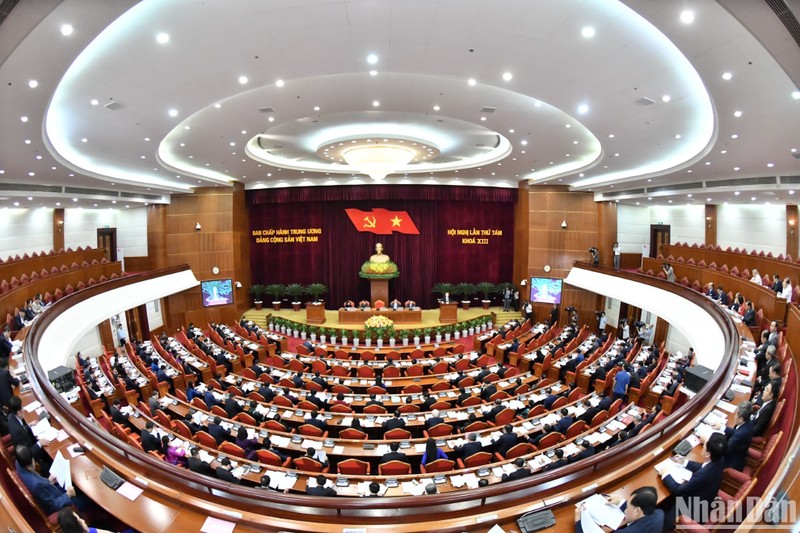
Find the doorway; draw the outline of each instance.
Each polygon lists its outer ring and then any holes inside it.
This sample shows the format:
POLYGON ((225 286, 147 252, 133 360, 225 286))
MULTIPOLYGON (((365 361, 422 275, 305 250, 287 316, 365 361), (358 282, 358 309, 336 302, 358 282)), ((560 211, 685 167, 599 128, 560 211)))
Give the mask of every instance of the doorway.
POLYGON ((670 244, 670 225, 658 224, 651 224, 650 229, 650 257, 655 258, 663 252, 662 246, 670 244))
POLYGON ((117 261, 117 241, 116 228, 97 228, 97 245, 98 249, 104 250, 106 259, 111 262, 117 261))

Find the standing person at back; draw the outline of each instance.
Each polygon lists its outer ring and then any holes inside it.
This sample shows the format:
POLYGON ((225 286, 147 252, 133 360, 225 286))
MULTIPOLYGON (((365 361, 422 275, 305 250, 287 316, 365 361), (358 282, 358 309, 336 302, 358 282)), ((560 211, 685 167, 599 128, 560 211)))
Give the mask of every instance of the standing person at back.
POLYGON ((620 258, 621 254, 620 250, 620 246, 618 242, 615 242, 612 247, 613 255, 613 261, 614 269, 619 271, 620 265, 620 258))

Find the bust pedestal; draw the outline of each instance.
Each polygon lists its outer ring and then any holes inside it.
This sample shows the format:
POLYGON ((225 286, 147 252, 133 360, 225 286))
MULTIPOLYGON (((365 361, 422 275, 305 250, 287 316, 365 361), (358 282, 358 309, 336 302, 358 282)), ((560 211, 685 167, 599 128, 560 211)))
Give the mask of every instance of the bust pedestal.
POLYGON ((382 300, 387 307, 389 303, 388 289, 389 280, 387 279, 370 279, 370 295, 372 306, 378 300, 382 300))

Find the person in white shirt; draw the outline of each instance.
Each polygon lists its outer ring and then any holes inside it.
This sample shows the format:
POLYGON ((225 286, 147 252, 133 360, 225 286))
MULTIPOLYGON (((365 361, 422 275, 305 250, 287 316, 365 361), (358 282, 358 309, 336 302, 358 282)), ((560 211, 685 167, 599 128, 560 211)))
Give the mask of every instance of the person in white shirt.
POLYGON ((784 278, 783 288, 780 297, 788 301, 791 301, 792 295, 792 286, 789 277, 784 278))
POLYGON ((627 320, 624 320, 622 328, 622 340, 628 340, 630 336, 630 328, 628 323, 627 320))
POLYGON ((619 270, 620 266, 620 254, 621 256, 620 247, 619 242, 615 242, 612 247, 613 253, 613 263, 615 270, 619 270))
POLYGON ((752 279, 751 277, 750 282, 754 283, 757 285, 761 286, 762 284, 762 279, 760 274, 757 269, 754 269, 752 279))
POLYGON ((607 323, 607 319, 604 312, 601 312, 598 326, 600 334, 601 334, 605 331, 607 323))

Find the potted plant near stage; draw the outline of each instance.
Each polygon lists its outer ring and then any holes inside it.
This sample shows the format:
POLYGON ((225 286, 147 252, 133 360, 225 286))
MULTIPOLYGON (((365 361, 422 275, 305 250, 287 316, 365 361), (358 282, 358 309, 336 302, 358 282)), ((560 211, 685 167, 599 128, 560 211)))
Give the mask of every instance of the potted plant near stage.
POLYGON ((265 287, 264 293, 272 297, 272 306, 275 311, 279 311, 281 307, 281 297, 284 293, 285 286, 281 284, 270 284, 265 287))
POLYGON ((454 287, 454 291, 456 295, 460 297, 461 301, 462 309, 468 310, 470 305, 470 298, 476 291, 475 285, 468 283, 460 283, 454 287))
POLYGON ((304 293, 304 286, 298 283, 294 283, 286 286, 285 289, 285 294, 288 295, 291 299, 292 306, 294 311, 299 311, 302 304, 300 300, 301 295, 304 293))
POLYGON ((475 287, 478 293, 482 294, 483 297, 481 301, 482 307, 484 310, 489 309, 491 303, 490 294, 497 292, 497 286, 490 282, 481 282, 477 284, 476 283, 475 287))
POLYGON ((292 332, 293 336, 297 338, 300 337, 300 329, 301 331, 302 324, 301 324, 294 322, 290 325, 292 326, 292 332))
POLYGON ((314 304, 320 303, 320 299, 322 295, 328 291, 327 287, 321 283, 312 283, 305 287, 305 293, 312 297, 312 300, 314 304))
POLYGON ((432 328, 425 328, 423 329, 424 339, 424 343, 426 344, 430 344, 431 342, 431 338, 432 328))
POLYGON ((377 340, 377 348, 382 348, 384 338, 389 337, 393 337, 394 333, 394 324, 392 320, 385 316, 381 315, 373 315, 365 321, 365 341, 369 347, 373 338, 377 340))
POLYGON ((454 284, 440 282, 433 285, 432 292, 439 295, 440 299, 443 300, 446 293, 447 294, 454 295, 454 284))
POLYGON ((302 340, 306 340, 307 336, 308 327, 304 324, 302 324, 297 328, 299 329, 300 337, 302 340))
POLYGON ((435 329, 435 342, 437 343, 441 343, 442 339, 442 333, 443 328, 442 327, 438 327, 436 328, 435 329))
POLYGON ((409 330, 402 330, 400 333, 401 340, 403 347, 407 347, 409 343, 409 330))
POLYGON ((450 342, 453 329, 451 326, 445 326, 443 327, 444 333, 444 338, 445 342, 450 342))
POLYGON ((319 328, 316 326, 309 326, 310 339, 312 342, 316 342, 316 339, 319 332, 319 328))
POLYGON ((252 284, 249 290, 249 294, 253 297, 256 310, 262 310, 263 306, 263 301, 262 299, 266 289, 264 285, 260 284, 252 284))
POLYGON ((348 334, 347 330, 342 329, 340 332, 341 344, 344 345, 342 346, 347 345, 348 339, 348 334))

